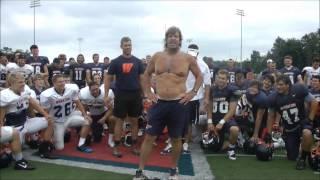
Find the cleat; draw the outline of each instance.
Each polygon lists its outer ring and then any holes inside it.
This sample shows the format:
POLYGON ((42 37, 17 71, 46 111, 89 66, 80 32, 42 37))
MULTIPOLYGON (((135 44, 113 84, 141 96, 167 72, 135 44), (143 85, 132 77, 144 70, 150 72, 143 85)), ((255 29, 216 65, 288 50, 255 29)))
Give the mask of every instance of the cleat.
POLYGON ((228 154, 228 158, 231 160, 236 160, 236 154, 234 150, 230 150, 226 153, 228 154))
POLYGON ((299 170, 304 170, 306 168, 306 164, 305 160, 301 159, 298 159, 296 166, 296 169, 299 170))
POLYGON ((33 170, 36 168, 32 166, 25 160, 23 159, 20 160, 15 163, 14 169, 17 170, 33 170))

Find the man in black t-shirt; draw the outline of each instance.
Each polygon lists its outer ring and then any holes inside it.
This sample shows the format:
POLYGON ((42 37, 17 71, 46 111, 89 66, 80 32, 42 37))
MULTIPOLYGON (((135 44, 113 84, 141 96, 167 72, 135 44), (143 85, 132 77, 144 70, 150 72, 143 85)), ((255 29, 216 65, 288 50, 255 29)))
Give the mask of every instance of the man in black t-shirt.
MULTIPOLYGON (((127 116, 130 121, 131 119, 132 131, 132 151, 134 155, 139 155, 138 147, 136 145, 137 141, 138 127, 138 118, 141 114, 142 108, 142 102, 140 81, 142 80, 143 74, 143 68, 141 60, 140 60, 131 54, 132 48, 131 39, 128 37, 123 37, 121 40, 121 46, 123 54, 111 61, 105 81, 105 92, 109 92, 110 85, 113 78, 116 77, 115 87, 115 91, 114 106, 113 114, 117 119, 115 126, 115 134, 114 139, 115 145, 113 149, 113 155, 120 158, 122 155, 117 148, 120 143, 123 121, 127 116)), ((106 103, 108 103, 108 93, 105 94, 106 103)))

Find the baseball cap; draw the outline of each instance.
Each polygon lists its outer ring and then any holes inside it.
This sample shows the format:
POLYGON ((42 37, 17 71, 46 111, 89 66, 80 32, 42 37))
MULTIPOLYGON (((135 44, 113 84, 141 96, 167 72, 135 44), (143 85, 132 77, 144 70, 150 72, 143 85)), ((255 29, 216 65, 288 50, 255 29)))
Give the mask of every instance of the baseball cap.
POLYGON ((273 60, 272 59, 268 59, 267 62, 268 63, 266 64, 273 63, 273 60))
POLYGON ((199 51, 199 47, 195 44, 191 44, 188 46, 188 50, 187 53, 192 56, 195 57, 198 55, 199 51))
POLYGON ((188 49, 187 53, 192 56, 195 57, 198 55, 198 50, 194 49, 188 49))

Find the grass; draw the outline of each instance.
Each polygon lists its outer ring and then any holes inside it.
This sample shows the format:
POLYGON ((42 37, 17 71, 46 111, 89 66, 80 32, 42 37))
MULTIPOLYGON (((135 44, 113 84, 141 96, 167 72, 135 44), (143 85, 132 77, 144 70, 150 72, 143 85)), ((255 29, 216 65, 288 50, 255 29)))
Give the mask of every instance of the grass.
POLYGON ((132 180, 132 175, 117 174, 115 173, 89 169, 74 167, 60 165, 38 162, 31 161, 32 165, 38 168, 32 171, 18 171, 13 169, 12 165, 8 168, 0 170, 0 180, 132 180))
POLYGON ((300 170, 302 171, 295 170, 295 161, 289 161, 282 157, 276 157, 271 161, 264 162, 256 160, 255 156, 245 157, 238 157, 236 161, 228 160, 226 156, 208 156, 207 159, 213 173, 216 177, 216 180, 320 180, 320 174, 315 174, 309 167, 305 170, 300 170))
MULTIPOLYGON (((315 174, 309 167, 305 170, 299 171, 295 169, 295 162, 289 161, 282 157, 275 157, 272 161, 264 162, 256 160, 255 156, 245 157, 240 157, 235 161, 228 160, 225 155, 216 155, 212 156, 208 155, 207 159, 212 171, 216 178, 216 180, 320 180, 320 174, 315 174)), ((32 165, 36 166, 38 170, 30 171, 17 171, 12 168, 12 165, 8 168, 0 170, 0 180, 89 180, 132 180, 132 175, 119 174, 115 173, 96 170, 74 167, 38 162, 31 161, 32 165)), ((198 180, 196 175, 194 180, 198 180)))

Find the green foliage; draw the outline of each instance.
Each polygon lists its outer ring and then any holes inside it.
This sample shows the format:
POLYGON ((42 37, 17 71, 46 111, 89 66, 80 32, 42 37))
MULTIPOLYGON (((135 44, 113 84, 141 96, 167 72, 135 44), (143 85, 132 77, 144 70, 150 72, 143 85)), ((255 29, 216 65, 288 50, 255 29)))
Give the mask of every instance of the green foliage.
POLYGON ((310 66, 312 62, 313 57, 320 55, 320 29, 316 32, 312 32, 303 36, 301 39, 297 39, 291 38, 286 40, 279 37, 276 38, 272 48, 265 56, 261 56, 259 51, 253 50, 250 61, 248 62, 243 62, 245 67, 249 66, 255 70, 255 72, 259 72, 265 68, 267 59, 273 59, 277 63, 277 67, 279 68, 283 67, 283 57, 290 54, 293 58, 293 65, 297 66, 300 70, 301 69, 306 66, 310 66))

